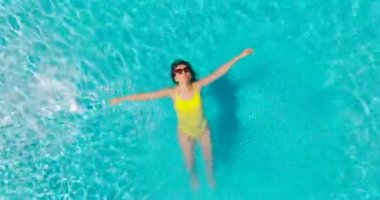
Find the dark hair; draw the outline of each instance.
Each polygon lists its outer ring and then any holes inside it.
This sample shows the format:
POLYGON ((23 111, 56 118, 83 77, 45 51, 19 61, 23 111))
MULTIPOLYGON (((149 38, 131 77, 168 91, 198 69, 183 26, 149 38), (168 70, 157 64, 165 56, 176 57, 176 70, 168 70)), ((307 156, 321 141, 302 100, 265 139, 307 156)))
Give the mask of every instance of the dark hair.
POLYGON ((191 82, 195 82, 196 80, 196 74, 189 62, 184 60, 178 59, 174 61, 171 65, 171 76, 174 83, 178 85, 178 82, 176 82, 174 76, 175 78, 175 74, 174 72, 175 68, 180 65, 186 65, 189 69, 192 76, 191 81, 191 82))

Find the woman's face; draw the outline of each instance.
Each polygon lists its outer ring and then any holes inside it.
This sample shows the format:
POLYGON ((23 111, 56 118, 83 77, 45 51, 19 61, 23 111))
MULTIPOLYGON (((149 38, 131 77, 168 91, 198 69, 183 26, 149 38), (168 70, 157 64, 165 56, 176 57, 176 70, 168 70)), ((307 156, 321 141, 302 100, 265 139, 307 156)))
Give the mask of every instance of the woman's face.
POLYGON ((180 64, 174 69, 175 79, 178 83, 183 82, 181 83, 189 82, 191 80, 192 76, 190 70, 186 65, 182 64, 180 64))

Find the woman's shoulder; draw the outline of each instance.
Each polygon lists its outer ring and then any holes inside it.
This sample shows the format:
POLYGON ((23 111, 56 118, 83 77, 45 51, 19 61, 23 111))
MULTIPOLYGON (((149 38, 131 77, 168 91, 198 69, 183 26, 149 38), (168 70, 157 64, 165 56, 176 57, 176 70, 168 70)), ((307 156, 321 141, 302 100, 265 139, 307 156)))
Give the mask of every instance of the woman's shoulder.
POLYGON ((176 95, 178 88, 177 90, 178 86, 174 86, 169 88, 168 87, 169 92, 169 96, 174 99, 176 95))
POLYGON ((196 81, 197 82, 193 82, 193 86, 195 86, 195 87, 199 92, 202 88, 202 86, 200 82, 196 81))

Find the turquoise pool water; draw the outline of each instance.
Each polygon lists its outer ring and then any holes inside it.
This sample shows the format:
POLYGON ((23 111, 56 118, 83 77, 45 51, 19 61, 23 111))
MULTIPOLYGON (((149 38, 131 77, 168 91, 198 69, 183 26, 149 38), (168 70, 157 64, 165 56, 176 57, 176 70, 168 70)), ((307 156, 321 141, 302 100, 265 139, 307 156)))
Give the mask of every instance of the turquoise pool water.
POLYGON ((356 1, 251 1, 245 0, 217 1, 162 0, 157 2, 145 1, 108 1, 50 0, 30 1, 0 0, 0 199, 328 199, 380 199, 380 77, 379 61, 380 55, 380 3, 368 0, 356 1), (195 192, 191 190, 176 135, 176 117, 169 99, 141 102, 125 103, 111 107, 106 103, 114 97, 164 88, 173 85, 169 75, 170 63, 177 58, 184 58, 190 61, 201 78, 207 75, 247 47, 255 48, 255 54, 239 62, 227 75, 211 85, 203 92, 206 115, 210 122, 214 149, 216 178, 218 186, 215 191, 207 187, 200 148, 196 149, 198 171, 201 175, 201 189, 195 192))

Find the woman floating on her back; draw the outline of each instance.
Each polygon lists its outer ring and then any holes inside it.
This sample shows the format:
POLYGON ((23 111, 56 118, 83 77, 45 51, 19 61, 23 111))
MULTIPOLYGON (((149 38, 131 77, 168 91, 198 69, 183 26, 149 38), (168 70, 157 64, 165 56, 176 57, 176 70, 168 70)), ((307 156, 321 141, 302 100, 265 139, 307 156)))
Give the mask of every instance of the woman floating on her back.
POLYGON ((176 86, 154 92, 131 95, 112 99, 110 103, 114 105, 126 100, 132 101, 154 99, 164 97, 171 97, 174 103, 174 107, 177 113, 178 121, 178 136, 185 158, 186 166, 191 176, 191 182, 193 187, 198 187, 199 184, 197 176, 194 170, 194 163, 193 146, 196 141, 200 142, 205 159, 207 163, 207 173, 210 186, 214 188, 215 184, 213 173, 213 165, 212 148, 210 138, 210 130, 203 113, 201 93, 200 94, 201 89, 222 76, 239 60, 251 54, 254 51, 251 49, 245 49, 244 51, 234 58, 220 67, 213 73, 203 79, 196 81, 195 74, 189 62, 182 60, 177 60, 171 64, 171 76, 176 86))

